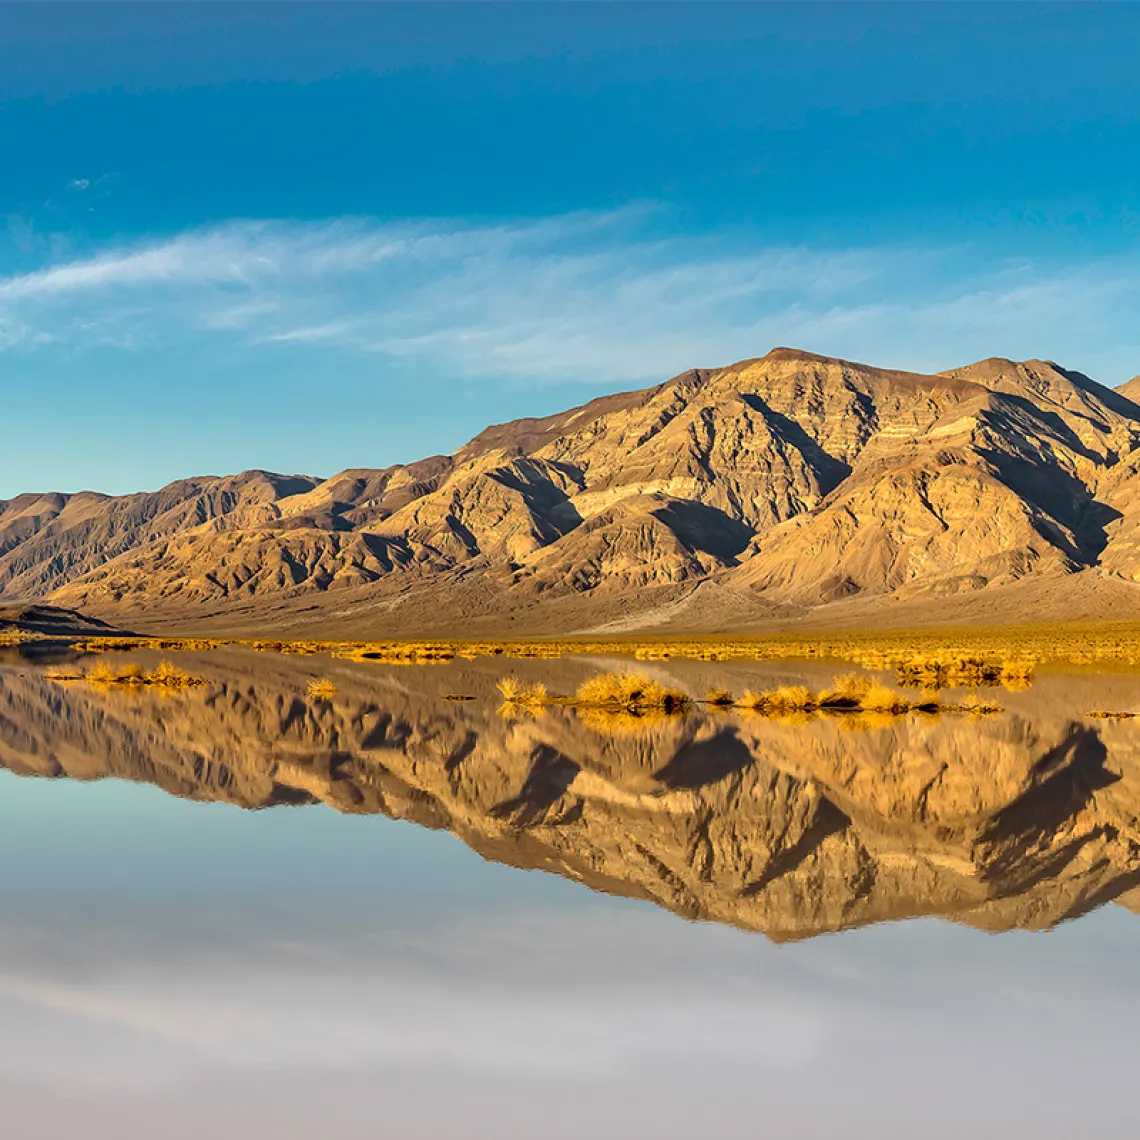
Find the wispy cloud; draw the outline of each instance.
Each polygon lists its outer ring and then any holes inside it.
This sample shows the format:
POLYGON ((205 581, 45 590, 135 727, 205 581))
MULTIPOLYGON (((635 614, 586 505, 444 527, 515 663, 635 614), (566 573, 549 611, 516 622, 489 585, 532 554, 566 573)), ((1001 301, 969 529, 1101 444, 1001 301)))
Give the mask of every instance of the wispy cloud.
POLYGON ((940 368, 990 354, 1053 356, 1118 381, 1140 368, 1140 344, 1132 317, 1140 297, 1140 267, 1124 259, 1070 267, 1054 264, 980 262, 969 249, 901 248, 819 249, 765 246, 740 237, 671 237, 661 215, 649 209, 583 214, 508 225, 379 222, 359 218, 312 224, 248 220, 39 267, 0 279, 0 351, 30 351, 47 344, 128 346, 137 351, 168 347, 191 338, 228 337, 267 353, 309 349, 377 354, 463 377, 637 381, 656 379, 696 364, 715 365, 786 344, 911 368, 940 368))

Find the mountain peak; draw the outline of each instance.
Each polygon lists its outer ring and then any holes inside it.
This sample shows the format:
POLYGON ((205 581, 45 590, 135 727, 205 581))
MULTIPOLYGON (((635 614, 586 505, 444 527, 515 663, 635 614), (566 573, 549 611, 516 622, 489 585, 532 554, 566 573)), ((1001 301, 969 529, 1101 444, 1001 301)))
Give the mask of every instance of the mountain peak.
MULTIPOLYGON (((783 346, 775 348, 759 360, 770 363, 801 363, 853 369, 878 373, 895 371, 845 359, 820 354, 797 348, 783 346)), ((741 362, 747 364, 754 363, 753 361, 741 362)))
POLYGON ((1140 374, 1114 389, 1116 393, 1133 402, 1140 404, 1140 374))
POLYGON ((797 361, 801 360, 827 364, 846 363, 843 361, 805 350, 787 346, 778 346, 773 348, 761 359, 772 362, 797 361))

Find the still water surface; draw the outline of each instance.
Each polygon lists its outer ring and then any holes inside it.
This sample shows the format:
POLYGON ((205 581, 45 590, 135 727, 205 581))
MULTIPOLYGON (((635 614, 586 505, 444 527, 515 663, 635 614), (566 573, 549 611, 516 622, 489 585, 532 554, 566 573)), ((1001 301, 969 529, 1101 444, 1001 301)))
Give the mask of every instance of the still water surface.
MULTIPOLYGON (((1140 722, 1088 720, 1089 708, 1140 708, 1140 681, 1129 676, 1045 675, 1026 693, 1001 693, 1001 716, 781 722, 731 712, 608 727, 557 707, 538 717, 500 717, 493 683, 507 670, 565 692, 611 661, 473 662, 415 669, 228 650, 178 659, 208 684, 174 695, 100 690, 48 680, 43 662, 9 655, 0 664, 0 1124, 4 1136, 48 1138, 572 1137, 1009 1138, 1132 1134, 1140 1013, 1140 722), (305 695, 312 677, 331 677, 338 693, 324 702, 305 695)), ((799 681, 821 688, 837 671, 825 665, 661 663, 644 668, 695 693, 799 681)))

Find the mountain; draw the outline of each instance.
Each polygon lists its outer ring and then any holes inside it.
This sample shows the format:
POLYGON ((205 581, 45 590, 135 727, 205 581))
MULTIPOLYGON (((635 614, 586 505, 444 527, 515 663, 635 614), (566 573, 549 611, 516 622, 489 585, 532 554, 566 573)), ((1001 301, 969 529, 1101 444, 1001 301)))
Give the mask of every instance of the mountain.
POLYGON ((261 472, 186 480, 149 495, 24 495, 0 505, 0 598, 44 600, 135 628, 202 627, 237 632, 268 628, 357 635, 636 628, 741 629, 796 621, 850 623, 1117 616, 1140 609, 1140 417, 1134 381, 1115 392, 1051 362, 993 359, 932 376, 889 370, 778 348, 766 356, 719 369, 690 371, 654 388, 605 397, 561 414, 491 427, 454 454, 385 469, 347 471, 326 480, 261 472))
POLYGON ((1130 380, 1116 388, 1115 392, 1134 402, 1140 398, 1140 376, 1135 376, 1130 380))
MULTIPOLYGON (((1114 900, 1135 908, 1140 867, 1140 741, 1131 722, 1089 720, 1084 713, 1099 702, 1120 709, 1136 702, 1135 680, 1126 676, 1046 676, 1028 692, 1002 695, 1008 712, 994 718, 903 717, 871 723, 820 718, 797 724, 734 713, 669 718, 615 730, 559 707, 538 718, 505 719, 496 712, 499 665, 494 659, 421 670, 224 650, 184 661, 206 684, 175 696, 59 685, 25 664, 0 668, 0 766, 18 775, 83 780, 114 778, 151 783, 174 795, 252 808, 322 802, 343 813, 386 815, 451 832, 487 859, 559 874, 597 890, 647 900, 685 917, 730 924, 783 940, 919 915, 934 915, 987 930, 1046 929, 1114 900), (338 689, 332 700, 308 698, 305 687, 317 675, 332 676, 338 689), (459 704, 440 699, 458 690, 476 698, 459 704)), ((758 681, 755 662, 733 668, 654 666, 661 680, 699 692, 713 680, 736 690, 758 681)), ((587 662, 549 661, 534 670, 560 691, 572 691, 593 667, 587 662)), ((829 671, 799 677, 818 686, 829 671)))
POLYGON ((7 635, 18 636, 22 634, 57 638, 100 637, 128 634, 129 631, 120 630, 87 615, 51 606, 33 603, 0 603, 0 639, 7 635))

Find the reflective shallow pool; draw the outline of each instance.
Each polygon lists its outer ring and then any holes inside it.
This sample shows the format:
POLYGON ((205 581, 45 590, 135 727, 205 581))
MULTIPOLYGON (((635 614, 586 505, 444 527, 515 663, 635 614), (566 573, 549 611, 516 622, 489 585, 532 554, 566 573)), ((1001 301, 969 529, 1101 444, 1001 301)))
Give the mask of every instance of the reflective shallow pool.
MULTIPOLYGON (((0 666, 0 848, 5 870, 0 927, 0 1110, 6 1135, 45 1137, 687 1137, 702 1131, 730 1137, 1042 1137, 1131 1133, 1140 990, 1134 967, 1140 930, 1140 722, 1089 720, 1089 709, 1140 706, 1140 682, 1130 676, 1044 675, 1027 692, 1001 693, 998 716, 767 718, 732 712, 609 724, 557 707, 539 716, 500 716, 494 682, 508 670, 566 692, 610 661, 493 662, 408 668, 227 650, 177 659, 207 684, 178 694, 135 693, 50 681, 43 664, 11 655, 0 666), (328 700, 306 695, 316 676, 336 685, 328 700)), ((818 687, 835 675, 828 665, 664 663, 643 668, 694 693, 799 681, 818 687)))

